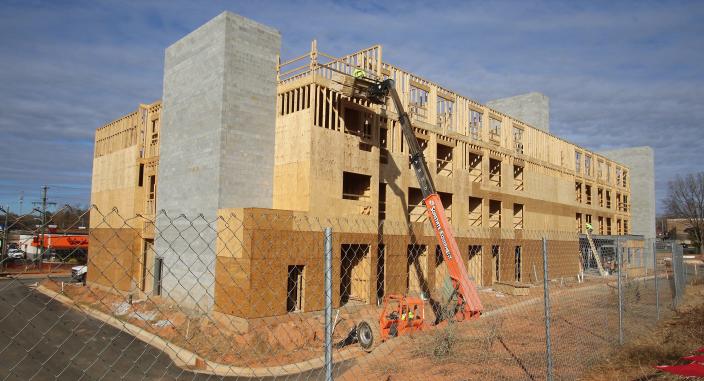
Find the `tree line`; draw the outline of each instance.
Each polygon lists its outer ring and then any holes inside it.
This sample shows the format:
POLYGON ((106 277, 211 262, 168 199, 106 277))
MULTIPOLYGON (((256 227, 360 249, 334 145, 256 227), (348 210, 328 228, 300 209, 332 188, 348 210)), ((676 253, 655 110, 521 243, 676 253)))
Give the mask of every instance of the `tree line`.
MULTIPOLYGON (((665 207, 668 214, 667 218, 676 218, 683 219, 686 227, 684 233, 686 233, 693 246, 701 253, 704 230, 704 172, 683 175, 678 175, 668 183, 668 194, 665 200, 665 207)), ((666 233, 669 238, 675 238, 678 232, 671 230, 666 233)))

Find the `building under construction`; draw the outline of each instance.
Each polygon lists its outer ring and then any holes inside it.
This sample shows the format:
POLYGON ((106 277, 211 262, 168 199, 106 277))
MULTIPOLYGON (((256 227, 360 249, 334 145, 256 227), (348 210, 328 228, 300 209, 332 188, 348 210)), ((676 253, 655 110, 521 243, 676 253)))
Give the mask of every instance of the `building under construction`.
POLYGON ((226 11, 166 49, 163 98, 96 130, 91 201, 100 212, 91 212, 89 283, 128 292, 166 295, 179 303, 247 319, 322 308, 323 257, 310 252, 322 253, 321 225, 293 223, 298 220, 335 221, 334 251, 335 303, 339 307, 351 300, 374 305, 380 295, 391 293, 431 293, 442 286, 444 270, 435 253, 436 239, 427 223, 422 194, 409 163, 408 152, 394 108, 343 96, 333 74, 362 69, 379 78, 392 78, 409 115, 471 276, 483 287, 498 282, 531 282, 530 265, 542 265, 538 239, 526 231, 566 232, 575 249, 549 271, 556 276, 575 276, 579 267, 577 232, 584 232, 588 222, 599 235, 622 235, 631 233, 629 168, 384 61, 382 47, 377 45, 339 58, 323 53, 313 41, 310 51, 292 60, 279 59, 280 35, 270 28, 226 11), (201 242, 168 239, 169 228, 185 223, 176 218, 180 215, 200 216, 216 225, 201 242), (271 244, 276 237, 288 237, 287 245, 271 244), (301 297, 290 300, 292 291, 301 297))

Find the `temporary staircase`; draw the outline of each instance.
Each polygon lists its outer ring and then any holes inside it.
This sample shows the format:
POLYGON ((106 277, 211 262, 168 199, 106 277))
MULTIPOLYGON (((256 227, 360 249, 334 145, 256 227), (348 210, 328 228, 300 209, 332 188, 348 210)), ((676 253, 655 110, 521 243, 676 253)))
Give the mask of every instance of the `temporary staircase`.
POLYGON ((591 236, 591 231, 589 230, 588 229, 586 234, 590 247, 593 256, 597 265, 599 272, 601 276, 606 276, 608 275, 604 269, 601 263, 601 259, 597 252, 596 248, 591 236))

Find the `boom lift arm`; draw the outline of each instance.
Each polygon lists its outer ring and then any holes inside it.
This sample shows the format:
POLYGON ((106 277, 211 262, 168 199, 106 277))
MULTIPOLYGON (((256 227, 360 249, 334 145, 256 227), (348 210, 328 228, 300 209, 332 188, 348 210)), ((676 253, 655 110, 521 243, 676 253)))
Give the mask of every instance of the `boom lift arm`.
POLYGON ((386 104, 387 97, 391 98, 397 111, 402 130, 409 149, 411 163, 419 183, 427 213, 446 262, 454 291, 451 299, 456 296, 457 302, 450 314, 458 321, 479 317, 483 309, 475 286, 469 277, 462 260, 460 251, 450 224, 445 215, 445 210, 435 187, 422 151, 413 131, 410 119, 404 109, 393 80, 389 79, 378 81, 356 76, 353 88, 357 91, 357 96, 361 96, 377 104, 386 104))

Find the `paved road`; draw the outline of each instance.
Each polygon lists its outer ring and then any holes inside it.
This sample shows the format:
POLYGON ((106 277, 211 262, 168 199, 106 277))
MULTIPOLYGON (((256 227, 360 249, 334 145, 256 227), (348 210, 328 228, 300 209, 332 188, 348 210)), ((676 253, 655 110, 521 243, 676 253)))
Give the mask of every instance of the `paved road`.
MULTIPOLYGON (((54 301, 42 294, 33 291, 27 286, 36 280, 1 279, 0 284, 0 380, 238 380, 245 378, 223 377, 193 373, 177 367, 167 355, 147 344, 123 332, 54 301)), ((293 376, 276 378, 261 378, 257 380, 318 380, 324 378, 318 369, 293 376)), ((335 373, 342 373, 350 364, 335 365, 335 373)))

